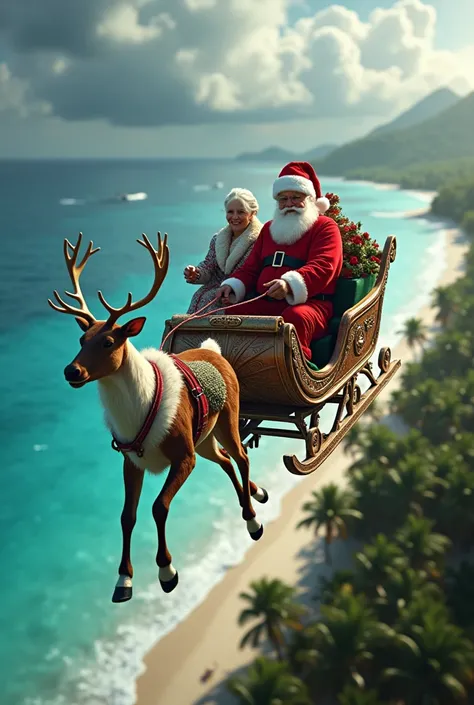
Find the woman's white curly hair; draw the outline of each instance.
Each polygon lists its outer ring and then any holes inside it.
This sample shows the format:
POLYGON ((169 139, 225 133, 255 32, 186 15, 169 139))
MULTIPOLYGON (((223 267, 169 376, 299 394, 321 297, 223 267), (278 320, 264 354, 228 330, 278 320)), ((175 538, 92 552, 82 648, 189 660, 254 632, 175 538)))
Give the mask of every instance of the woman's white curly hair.
POLYGON ((244 208, 247 213, 257 213, 259 209, 259 204, 253 193, 247 189, 235 187, 228 193, 224 201, 225 208, 227 211, 228 204, 235 199, 241 202, 244 208))

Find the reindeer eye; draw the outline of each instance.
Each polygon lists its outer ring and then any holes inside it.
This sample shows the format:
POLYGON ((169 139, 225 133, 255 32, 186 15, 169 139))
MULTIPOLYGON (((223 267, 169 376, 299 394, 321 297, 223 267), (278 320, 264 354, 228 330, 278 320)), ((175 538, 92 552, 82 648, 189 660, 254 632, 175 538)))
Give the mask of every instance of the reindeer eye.
POLYGON ((107 348, 112 347, 114 343, 114 340, 111 338, 105 338, 103 344, 104 347, 107 348))

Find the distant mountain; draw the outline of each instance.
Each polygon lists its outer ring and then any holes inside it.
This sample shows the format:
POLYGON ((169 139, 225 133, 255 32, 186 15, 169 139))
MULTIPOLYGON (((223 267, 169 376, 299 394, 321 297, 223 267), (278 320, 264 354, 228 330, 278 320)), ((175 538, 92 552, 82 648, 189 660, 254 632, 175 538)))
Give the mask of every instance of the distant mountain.
POLYGON ((284 163, 293 160, 297 159, 297 155, 295 154, 275 146, 271 146, 259 152, 246 152, 241 154, 236 157, 237 160, 242 161, 276 161, 284 163))
POLYGON ((274 146, 269 147, 259 152, 247 152, 239 155, 235 158, 240 161, 268 161, 279 162, 283 165, 288 162, 294 160, 310 161, 316 159, 323 158, 336 148, 338 145, 325 144, 314 148, 303 154, 294 153, 284 149, 274 146))
POLYGON ((418 102, 409 109, 401 114, 391 122, 384 124, 374 129, 370 134, 373 135, 400 129, 404 129, 415 125, 435 116, 459 102, 460 96, 448 88, 442 88, 435 91, 418 102))
POLYGON ((472 130, 474 123, 474 91, 439 114, 412 127, 374 134, 347 144, 331 152, 326 158, 317 160, 316 168, 320 174, 342 176, 354 169, 383 167, 390 169, 401 169, 419 163, 426 163, 474 156, 474 142, 472 130))
POLYGON ((325 157, 339 147, 335 144, 323 144, 303 154, 300 158, 305 161, 311 161, 316 159, 320 159, 325 157))

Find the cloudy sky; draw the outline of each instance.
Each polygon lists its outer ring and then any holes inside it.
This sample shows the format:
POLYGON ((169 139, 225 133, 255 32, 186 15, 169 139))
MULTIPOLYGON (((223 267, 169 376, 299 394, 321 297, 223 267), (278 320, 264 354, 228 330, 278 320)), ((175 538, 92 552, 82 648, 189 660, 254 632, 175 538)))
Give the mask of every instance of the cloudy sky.
POLYGON ((354 0, 346 4, 333 4, 320 0, 0 0, 0 157, 83 156, 226 156, 275 144, 301 149, 351 139, 393 116, 439 86, 449 85, 463 95, 474 88, 474 0, 354 0))

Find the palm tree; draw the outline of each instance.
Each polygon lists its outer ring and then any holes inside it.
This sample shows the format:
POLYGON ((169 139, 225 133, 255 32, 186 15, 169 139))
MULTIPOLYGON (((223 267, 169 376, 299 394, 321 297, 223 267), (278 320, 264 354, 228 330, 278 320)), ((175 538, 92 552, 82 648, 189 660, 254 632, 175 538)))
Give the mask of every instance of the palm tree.
POLYGON ((451 286, 439 286, 433 290, 433 306, 438 309, 436 316, 436 320, 444 327, 446 327, 452 318, 453 314, 459 309, 459 298, 456 290, 451 286))
POLYGON ((354 573, 351 569, 337 570, 329 579, 324 576, 320 576, 319 581, 320 590, 314 599, 319 603, 326 604, 330 604, 334 603, 341 590, 346 590, 349 586, 352 592, 353 591, 354 573))
POLYGON ((295 603, 296 590, 278 579, 269 579, 265 577, 259 580, 253 581, 250 585, 252 592, 243 592, 239 596, 249 604, 240 614, 238 620, 239 625, 244 625, 253 620, 260 620, 245 633, 240 643, 240 649, 249 644, 255 649, 267 638, 272 645, 279 660, 283 660, 284 628, 289 627, 295 629, 301 629, 300 619, 306 610, 303 606, 295 603))
POLYGON ((323 620, 314 624, 304 630, 306 643, 298 636, 294 647, 290 649, 290 659, 294 663, 306 664, 308 668, 305 678, 313 694, 323 692, 333 696, 338 694, 348 684, 363 688, 365 684, 364 676, 377 651, 384 645, 397 639, 395 632, 387 626, 378 621, 363 595, 354 596, 348 591, 342 591, 336 605, 320 607, 323 620))
POLYGON ((427 339, 427 330, 425 325, 421 319, 414 317, 405 320, 402 330, 397 331, 397 334, 401 334, 406 341, 410 349, 415 351, 418 347, 421 354, 425 343, 427 339))
POLYGON ((448 569, 446 573, 446 590, 447 602, 458 625, 462 626, 468 636, 472 639, 474 636, 474 602, 472 598, 472 593, 474 582, 474 564, 463 560, 456 570, 448 569))
POLYGON ((357 552, 355 556, 356 568, 356 585, 374 598, 378 595, 386 595, 384 586, 387 582, 394 574, 402 572, 407 569, 408 565, 407 561, 400 547, 383 534, 378 534, 375 538, 372 543, 365 546, 362 552, 357 552))
POLYGON ((420 570, 425 568, 432 575, 438 574, 438 566, 446 551, 451 543, 448 537, 441 534, 431 532, 435 522, 423 517, 409 515, 405 523, 397 533, 395 538, 409 560, 413 568, 420 570))
POLYGON ((338 701, 339 705, 380 705, 381 701, 380 697, 376 691, 372 689, 370 690, 362 690, 355 686, 346 686, 342 692, 338 695, 338 701))
POLYGON ((347 519, 362 519, 362 513, 353 508, 353 498, 351 494, 334 483, 330 483, 320 490, 312 492, 312 499, 303 505, 303 509, 308 515, 298 523, 297 528, 314 526, 316 536, 322 526, 324 527, 325 543, 325 556, 327 564, 331 564, 331 558, 329 547, 335 537, 340 537, 347 540, 347 519))
POLYGON ((408 605, 413 605, 417 600, 421 605, 427 601, 440 600, 443 596, 440 586, 433 582, 428 581, 426 572, 409 568, 401 571, 394 571, 390 573, 380 593, 375 599, 373 603, 379 618, 384 622, 392 626, 400 619, 401 612, 406 609, 408 605))
POLYGON ((366 430, 362 424, 358 423, 351 427, 345 435, 343 439, 343 446, 344 454, 351 455, 354 459, 360 451, 361 452, 363 448, 363 439, 365 430, 366 430))
POLYGON ((290 673, 287 664, 260 657, 248 668, 245 676, 241 677, 237 676, 230 679, 227 683, 227 687, 230 693, 235 696, 241 705, 279 705, 284 703, 288 705, 311 705, 305 684, 298 678, 290 673))
POLYGON ((409 511, 421 515, 426 506, 430 507, 436 498, 438 488, 446 488, 446 483, 436 475, 436 463, 430 459, 415 453, 408 455, 397 463, 397 482, 394 483, 392 500, 396 506, 402 520, 409 511))
POLYGON ((391 429, 384 425, 376 425, 367 429, 361 438, 361 449, 364 456, 353 465, 353 469, 357 469, 373 462, 388 464, 394 454, 399 455, 396 451, 400 442, 396 435, 391 429))
POLYGON ((415 624, 407 619, 405 624, 409 625, 406 636, 399 643, 399 653, 392 652, 398 665, 384 670, 382 674, 382 680, 387 682, 387 693, 392 697, 397 694, 405 705, 444 705, 448 703, 464 702, 467 695, 466 685, 473 680, 474 652, 472 643, 465 638, 460 628, 450 623, 439 608, 439 604, 433 603, 433 610, 425 600, 419 612, 420 619, 415 624))

